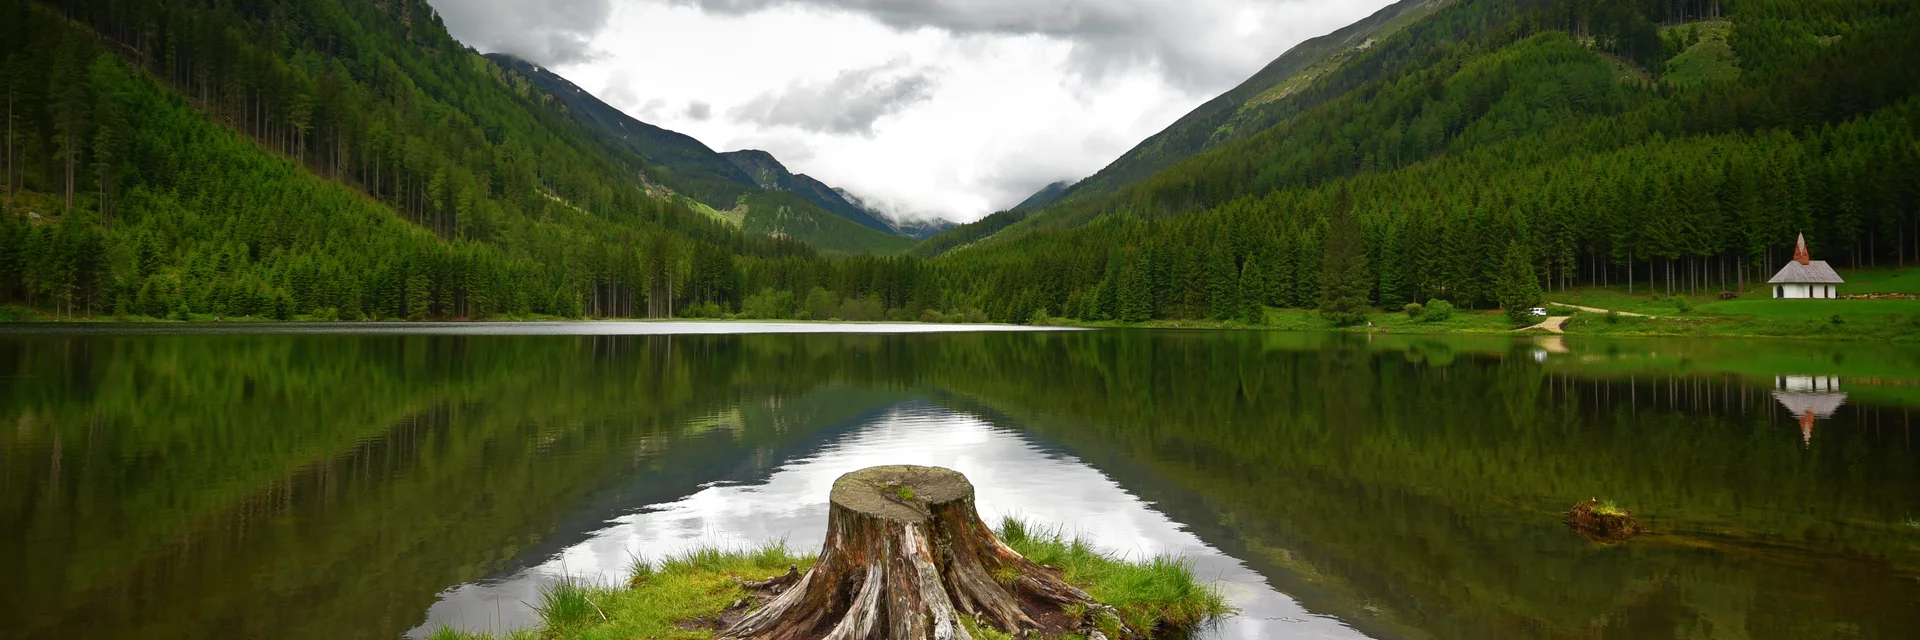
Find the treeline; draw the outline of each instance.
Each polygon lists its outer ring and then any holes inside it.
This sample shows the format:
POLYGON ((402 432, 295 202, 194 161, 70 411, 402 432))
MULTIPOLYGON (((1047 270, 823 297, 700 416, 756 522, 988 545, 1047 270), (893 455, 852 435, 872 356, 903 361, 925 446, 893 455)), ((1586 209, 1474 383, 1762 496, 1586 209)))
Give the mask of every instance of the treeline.
POLYGON ((1435 299, 1482 308, 1499 304, 1509 264, 1517 254, 1543 289, 1612 284, 1669 294, 1728 291, 1772 275, 1803 230, 1818 257, 1842 267, 1905 263, 1920 255, 1920 137, 1919 73, 1907 60, 1920 59, 1920 9, 1908 3, 1844 0, 1808 3, 1750 0, 1726 5, 1740 66, 1738 80, 1693 87, 1632 79, 1640 70, 1602 54, 1578 29, 1586 10, 1634 11, 1651 24, 1677 17, 1710 17, 1716 7, 1696 2, 1572 3, 1458 3, 1380 43, 1305 94, 1341 93, 1240 142, 1209 150, 1114 195, 1067 201, 940 259, 957 297, 979 305, 997 320, 1024 320, 1041 313, 1091 319, 1258 318, 1253 306, 1317 307, 1334 297, 1327 274, 1351 272, 1364 281, 1365 303, 1388 308, 1435 299), (1327 239, 1340 209, 1356 216, 1364 260, 1335 270, 1327 239))

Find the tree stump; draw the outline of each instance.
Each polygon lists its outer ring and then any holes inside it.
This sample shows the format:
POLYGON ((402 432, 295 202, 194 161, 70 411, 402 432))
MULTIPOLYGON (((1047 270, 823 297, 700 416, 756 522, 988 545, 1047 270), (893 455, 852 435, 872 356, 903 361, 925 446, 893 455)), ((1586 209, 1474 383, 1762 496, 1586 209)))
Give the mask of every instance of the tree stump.
POLYGON ((941 467, 881 466, 842 475, 832 488, 827 537, 816 565, 789 589, 722 632, 718 638, 737 640, 972 640, 959 618, 968 615, 981 624, 1023 637, 1048 636, 1083 630, 1093 612, 1106 610, 1081 590, 1061 580, 1056 571, 1030 561, 1002 543, 976 513, 974 486, 961 474, 941 467), (1072 606, 1079 617, 1065 611, 1072 606))

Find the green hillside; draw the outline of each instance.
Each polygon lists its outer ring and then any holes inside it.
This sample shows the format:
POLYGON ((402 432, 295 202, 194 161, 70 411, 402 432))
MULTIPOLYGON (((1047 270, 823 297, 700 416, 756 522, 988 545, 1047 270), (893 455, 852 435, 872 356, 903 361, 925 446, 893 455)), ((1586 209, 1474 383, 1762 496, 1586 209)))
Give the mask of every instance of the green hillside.
POLYGON ((591 138, 641 157, 649 164, 655 177, 666 186, 710 205, 724 205, 756 186, 754 180, 720 155, 692 137, 639 121, 614 108, 550 70, 510 55, 497 53, 485 55, 486 59, 499 67, 515 84, 525 86, 525 92, 577 120, 591 138))
POLYGON ((1362 20, 1329 34, 1304 41, 1283 54, 1240 85, 1203 104, 1161 132, 1145 140, 1098 173, 1042 201, 1106 194, 1145 178, 1193 154, 1251 135, 1270 125, 1276 114, 1285 114, 1291 105, 1284 104, 1319 78, 1370 47, 1379 38, 1387 36, 1428 15, 1452 0, 1401 0, 1362 20))
POLYGON ((846 218, 831 214, 798 194, 779 191, 764 191, 742 196, 738 206, 745 209, 743 228, 748 234, 794 239, 825 252, 845 254, 874 253, 878 254, 903 252, 915 243, 913 239, 868 228, 846 218))
POLYGON ((948 295, 1006 321, 1042 314, 1090 319, 1258 318, 1259 307, 1388 307, 1440 298, 1472 309, 1495 307, 1530 280, 1548 292, 1580 285, 1634 283, 1665 292, 1715 292, 1769 276, 1803 230, 1819 256, 1846 268, 1912 261, 1920 252, 1916 215, 1920 70, 1902 61, 1920 59, 1920 8, 1894 0, 1751 1, 1725 4, 1679 1, 1521 3, 1459 0, 1375 42, 1282 100, 1293 111, 1257 133, 1213 147, 1108 195, 1080 192, 1034 214, 1005 214, 937 236, 915 252, 929 255, 965 246, 935 260, 957 285, 948 295), (1714 52, 1724 42, 1733 59, 1714 52))
MULTIPOLYGON (((796 239, 838 232, 830 222, 781 219, 761 225, 786 237, 750 233, 662 190, 674 177, 633 151, 589 135, 544 93, 450 38, 433 10, 421 1, 277 0, 237 7, 221 3, 0 2, 0 81, 11 98, 0 234, 0 301, 54 317, 402 319, 548 316, 642 317, 701 306, 735 309, 749 293, 770 287, 827 288, 834 299, 884 298, 866 266, 823 258, 796 239)), ((849 252, 904 241, 854 234, 829 248, 849 252)))

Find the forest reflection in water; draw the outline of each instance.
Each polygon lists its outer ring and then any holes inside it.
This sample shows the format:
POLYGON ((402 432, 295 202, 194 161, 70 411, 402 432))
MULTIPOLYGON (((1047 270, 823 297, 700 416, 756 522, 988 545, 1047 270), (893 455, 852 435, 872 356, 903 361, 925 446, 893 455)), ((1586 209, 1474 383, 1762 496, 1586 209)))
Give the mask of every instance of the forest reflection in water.
POLYGON ((1242 637, 1269 619, 1327 636, 1426 637, 1902 637, 1920 621, 1920 474, 1909 421, 1920 396, 1920 354, 1891 346, 1724 341, 1558 341, 1236 332, 1109 331, 1065 333, 656 336, 251 335, 0 335, 0 442, 0 564, 0 637, 395 637, 432 620, 475 620, 450 609, 556 567, 608 574, 608 557, 666 553, 691 541, 787 538, 800 547, 818 543, 813 509, 842 465, 902 455, 980 469, 984 507, 1077 524, 1115 550, 1187 552, 1227 581, 1249 614, 1220 633, 1242 637), (1624 545, 1594 546, 1564 530, 1557 511, 1595 494, 1638 511, 1655 533, 1624 545), (920 446, 929 437, 967 434, 981 446, 920 446), (1005 469, 1058 473, 1051 485, 1005 469))

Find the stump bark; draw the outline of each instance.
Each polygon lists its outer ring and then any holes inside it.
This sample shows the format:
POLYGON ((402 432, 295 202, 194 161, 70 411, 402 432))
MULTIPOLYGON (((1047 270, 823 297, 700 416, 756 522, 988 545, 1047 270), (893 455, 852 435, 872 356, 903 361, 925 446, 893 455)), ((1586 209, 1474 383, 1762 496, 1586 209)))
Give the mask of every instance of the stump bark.
POLYGON ((777 597, 721 633, 719 639, 738 640, 972 640, 959 618, 967 615, 983 625, 1022 637, 1051 636, 1084 629, 1089 615, 1104 609, 1084 592, 1060 579, 1057 571, 1032 562, 1003 544, 977 514, 974 488, 962 474, 940 467, 882 466, 842 475, 832 488, 827 537, 815 566, 777 597))

